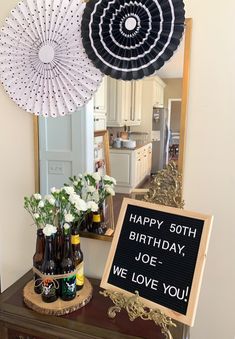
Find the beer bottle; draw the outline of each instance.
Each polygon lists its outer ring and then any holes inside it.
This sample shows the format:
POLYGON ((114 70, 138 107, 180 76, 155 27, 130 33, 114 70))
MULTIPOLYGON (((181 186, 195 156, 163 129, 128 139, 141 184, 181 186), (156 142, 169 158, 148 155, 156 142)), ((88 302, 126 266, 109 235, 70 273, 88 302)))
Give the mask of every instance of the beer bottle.
MULTIPOLYGON (((44 256, 45 244, 45 240, 44 236, 43 231, 40 227, 37 231, 36 248, 35 255, 34 253, 33 260, 33 266, 39 270, 40 272, 42 265, 44 256)), ((39 294, 41 294, 42 291, 42 287, 41 283, 42 281, 39 276, 35 273, 34 276, 35 285, 34 286, 34 291, 39 294)))
POLYGON ((62 260, 63 242, 63 235, 60 227, 59 227, 55 235, 55 242, 54 240, 55 246, 55 260, 57 268, 57 274, 60 274, 60 265, 62 260))
POLYGON ((92 230, 93 233, 101 234, 100 235, 104 233, 102 226, 101 219, 101 215, 99 209, 97 212, 93 212, 92 230))
MULTIPOLYGON (((61 274, 67 274, 74 271, 75 269, 74 259, 73 258, 72 253, 71 236, 70 227, 67 223, 64 226, 64 240, 63 253, 63 257, 61 263, 61 274)), ((74 299, 76 296, 76 276, 77 275, 73 274, 65 278, 60 279, 60 291, 61 291, 60 295, 61 299, 66 301, 74 299)))
MULTIPOLYGON (((54 260, 54 255, 52 243, 53 242, 52 235, 50 236, 46 236, 46 241, 44 259, 41 270, 43 274, 48 275, 54 275, 57 273, 57 269, 56 264, 54 260)), ((58 283, 51 278, 49 278, 43 280, 42 288, 42 292, 41 296, 43 301, 48 303, 53 302, 58 298, 56 288, 56 283, 58 283)))
POLYGON ((72 252, 75 264, 75 267, 79 266, 79 269, 76 274, 76 287, 77 291, 81 290, 83 288, 84 284, 84 269, 83 258, 83 254, 81 250, 80 243, 80 237, 78 232, 78 228, 74 227, 72 229, 71 244, 72 242, 72 252))

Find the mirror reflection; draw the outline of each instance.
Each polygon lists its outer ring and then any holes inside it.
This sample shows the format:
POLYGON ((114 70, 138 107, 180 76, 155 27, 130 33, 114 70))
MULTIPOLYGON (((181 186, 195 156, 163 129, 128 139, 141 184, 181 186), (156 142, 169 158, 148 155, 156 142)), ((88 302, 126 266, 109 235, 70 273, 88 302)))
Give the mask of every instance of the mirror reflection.
MULTIPOLYGON (((110 169, 109 174, 117 180, 115 190, 117 194, 114 201, 114 211, 116 217, 123 195, 130 194, 131 190, 137 187, 146 187, 150 177, 166 166, 172 160, 178 164, 179 171, 183 169, 183 161, 188 82, 189 53, 190 35, 191 20, 187 18, 185 36, 173 57, 154 76, 141 80, 128 82, 114 79, 105 76, 101 85, 92 102, 84 109, 71 115, 55 119, 51 118, 39 118, 38 128, 39 142, 39 164, 40 190, 41 194, 47 194, 51 187, 60 187, 67 182, 69 177, 85 171, 95 171, 101 163, 94 136, 94 132, 109 130, 109 161, 110 169)), ((37 144, 34 151, 38 152, 37 144)), ((107 165, 102 161, 102 167, 107 165)))

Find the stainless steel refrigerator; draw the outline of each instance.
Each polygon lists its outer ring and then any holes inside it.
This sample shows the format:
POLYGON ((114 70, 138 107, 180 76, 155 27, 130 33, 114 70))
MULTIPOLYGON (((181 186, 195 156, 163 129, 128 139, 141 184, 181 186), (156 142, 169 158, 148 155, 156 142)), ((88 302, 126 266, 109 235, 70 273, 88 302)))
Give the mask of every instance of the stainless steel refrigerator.
POLYGON ((168 108, 153 108, 152 123, 152 130, 151 134, 152 146, 152 169, 151 171, 153 175, 165 167, 168 162, 169 154, 169 150, 170 132, 168 118, 168 108))

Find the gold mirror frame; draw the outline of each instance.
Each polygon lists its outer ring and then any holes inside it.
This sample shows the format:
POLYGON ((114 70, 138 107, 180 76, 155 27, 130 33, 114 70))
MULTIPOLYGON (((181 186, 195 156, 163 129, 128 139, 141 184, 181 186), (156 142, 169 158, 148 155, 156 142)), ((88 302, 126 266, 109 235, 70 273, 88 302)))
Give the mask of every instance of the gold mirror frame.
MULTIPOLYGON (((183 71, 182 94, 181 110, 180 131, 179 155, 178 162, 178 171, 183 175, 185 156, 184 158, 186 139, 186 135, 187 113, 188 102, 189 84, 190 68, 191 46, 192 18, 187 18, 185 21, 185 28, 184 39, 185 37, 184 46, 184 52, 183 71)), ((35 191, 39 193, 40 183, 39 158, 39 136, 38 117, 34 115, 33 119, 34 139, 34 153, 35 159, 34 157, 35 175, 35 191)), ((96 238, 104 240, 112 240, 112 237, 106 236, 97 236, 96 238)))
POLYGON ((184 159, 186 139, 187 112, 188 104, 189 83, 190 71, 191 46, 192 21, 192 18, 187 18, 185 22, 185 31, 184 54, 183 72, 182 93, 181 109, 180 132, 179 154, 178 165, 178 169, 182 176, 183 175, 184 165, 184 159))

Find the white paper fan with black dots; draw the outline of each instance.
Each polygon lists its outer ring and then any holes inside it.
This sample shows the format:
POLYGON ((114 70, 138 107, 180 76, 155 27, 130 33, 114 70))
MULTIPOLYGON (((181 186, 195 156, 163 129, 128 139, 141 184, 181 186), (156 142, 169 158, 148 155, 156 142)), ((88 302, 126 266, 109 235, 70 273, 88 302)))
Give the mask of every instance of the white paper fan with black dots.
POLYGON ((104 73, 114 78, 126 80, 139 79, 152 74, 157 70, 162 67, 164 63, 172 57, 173 53, 177 48, 183 35, 185 17, 184 4, 182 0, 136 0, 132 1, 128 0, 89 0, 84 11, 82 22, 82 30, 83 44, 88 55, 95 65, 104 73))
POLYGON ((102 73, 94 66, 87 56, 82 44, 81 33, 81 22, 85 4, 80 0, 26 0, 19 3, 11 12, 0 32, 0 79, 10 97, 21 107, 27 111, 38 115, 53 116, 63 115, 74 112, 78 108, 83 106, 92 96, 97 89, 102 79, 102 73))

